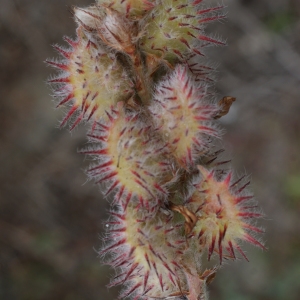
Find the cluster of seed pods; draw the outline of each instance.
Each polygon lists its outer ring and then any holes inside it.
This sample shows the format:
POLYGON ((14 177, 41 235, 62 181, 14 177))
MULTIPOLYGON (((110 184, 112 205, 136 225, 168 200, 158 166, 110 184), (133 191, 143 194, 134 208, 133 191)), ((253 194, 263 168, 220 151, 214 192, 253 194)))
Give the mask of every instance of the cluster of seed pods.
POLYGON ((70 108, 60 125, 70 124, 71 131, 81 122, 90 124, 88 135, 91 145, 84 153, 93 157, 94 163, 87 171, 88 176, 100 184, 102 191, 111 203, 110 217, 106 224, 108 228, 101 253, 117 273, 109 285, 124 285, 119 299, 164 299, 170 297, 184 297, 190 300, 207 299, 206 286, 214 277, 216 269, 202 270, 201 259, 204 254, 210 260, 215 252, 220 265, 224 258, 234 260, 239 252, 247 260, 240 246, 242 240, 263 248, 263 244, 254 236, 262 231, 253 222, 262 215, 254 211, 252 195, 246 190, 248 183, 246 176, 235 180, 225 161, 219 161, 215 142, 222 134, 216 119, 227 113, 233 98, 225 97, 218 103, 211 91, 213 69, 202 63, 205 50, 210 46, 224 44, 221 40, 207 35, 204 30, 207 23, 224 18, 223 6, 210 7, 208 0, 99 0, 88 8, 74 8, 74 17, 78 25, 76 39, 64 38, 70 47, 53 46, 63 57, 59 60, 47 60, 49 64, 61 71, 56 76, 50 79, 58 105, 70 108))

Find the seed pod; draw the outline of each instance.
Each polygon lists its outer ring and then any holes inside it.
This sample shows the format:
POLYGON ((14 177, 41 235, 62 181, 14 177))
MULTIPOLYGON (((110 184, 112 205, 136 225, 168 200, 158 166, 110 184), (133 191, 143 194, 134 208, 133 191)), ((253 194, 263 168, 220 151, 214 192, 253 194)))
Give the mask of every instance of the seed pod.
POLYGON ((116 56, 112 53, 106 53, 104 48, 97 41, 89 36, 81 26, 77 31, 78 38, 75 42, 66 37, 65 40, 71 45, 71 49, 65 50, 58 46, 54 46, 65 58, 59 62, 48 60, 47 63, 64 71, 49 81, 54 86, 55 92, 55 97, 61 99, 57 106, 67 105, 71 108, 61 124, 62 127, 73 115, 76 115, 71 126, 71 130, 81 121, 98 120, 100 117, 105 115, 105 110, 109 109, 119 101, 128 99, 132 93, 132 84, 130 80, 127 76, 121 64, 117 61, 116 56))
POLYGON ((179 64, 171 76, 158 85, 154 96, 154 100, 149 109, 151 111, 158 130, 167 142, 171 152, 182 167, 186 168, 190 167, 195 160, 208 146, 208 141, 207 137, 220 137, 219 131, 212 121, 215 114, 218 109, 217 106, 210 103, 206 100, 206 83, 196 85, 190 77, 186 68, 179 64))
POLYGON ((180 293, 180 288, 185 289, 185 279, 181 270, 180 261, 180 256, 184 250, 186 242, 180 233, 183 225, 173 223, 172 218, 160 212, 158 212, 155 216, 147 217, 143 211, 130 203, 125 211, 121 208, 117 211, 111 211, 111 217, 109 221, 106 225, 108 227, 107 238, 108 243, 102 249, 101 254, 107 254, 111 257, 106 262, 116 269, 116 276, 111 282, 110 286, 126 283, 127 288, 121 293, 119 299, 124 299, 130 296, 135 299, 142 299, 163 298, 173 293, 180 293))
POLYGON ((159 0, 156 6, 151 12, 145 22, 145 31, 147 32, 141 40, 140 46, 145 52, 167 61, 168 63, 173 64, 179 61, 184 61, 191 54, 204 55, 201 49, 209 44, 224 45, 223 41, 206 36, 204 32, 204 25, 208 22, 223 18, 225 16, 217 13, 223 6, 208 8, 199 7, 198 3, 203 1, 179 0, 159 0))
POLYGON ((143 17, 147 12, 153 8, 155 4, 155 0, 122 0, 124 1, 116 0, 97 0, 98 4, 107 7, 111 8, 117 11, 128 18, 133 19, 139 19, 143 17))
POLYGON ((168 149, 153 132, 151 127, 146 121, 145 116, 142 116, 137 113, 126 113, 123 103, 120 102, 117 107, 107 113, 110 122, 96 124, 89 136, 93 141, 100 142, 98 148, 84 151, 84 153, 93 155, 100 162, 88 171, 88 174, 98 182, 107 182, 106 196, 112 191, 116 192, 114 202, 122 205, 125 209, 130 201, 139 202, 140 206, 147 208, 149 214, 153 213, 163 205, 168 194, 166 184, 170 181, 174 179, 170 169, 170 165, 167 159, 168 155, 168 149))
POLYGON ((265 246, 252 235, 254 233, 262 233, 262 230, 253 225, 251 221, 253 219, 262 217, 261 213, 253 211, 254 205, 250 203, 253 196, 244 190, 250 182, 243 182, 243 177, 235 182, 232 182, 232 174, 230 171, 224 179, 216 179, 213 171, 209 171, 202 166, 198 166, 200 172, 202 177, 200 181, 196 185, 196 189, 190 198, 187 203, 188 208, 196 214, 198 221, 193 230, 190 236, 195 236, 198 240, 197 244, 199 248, 199 252, 205 246, 208 250, 208 260, 214 252, 218 252, 221 264, 224 254, 222 249, 226 249, 231 259, 236 259, 234 249, 238 250, 246 260, 248 260, 245 254, 239 246, 239 241, 247 241, 265 250, 265 246))

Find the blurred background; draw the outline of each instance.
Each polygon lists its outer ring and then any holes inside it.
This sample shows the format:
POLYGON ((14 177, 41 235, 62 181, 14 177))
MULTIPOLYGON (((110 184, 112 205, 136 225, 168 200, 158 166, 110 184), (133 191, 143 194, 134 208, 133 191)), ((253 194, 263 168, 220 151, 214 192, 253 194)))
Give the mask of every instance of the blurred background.
MULTIPOLYGON (((99 236, 103 235, 103 222, 106 218, 107 202, 101 198, 98 187, 87 181, 83 170, 87 165, 84 157, 76 152, 86 144, 85 128, 81 125, 70 134, 67 130, 59 130, 58 125, 64 114, 63 109, 55 110, 45 79, 55 72, 42 62, 47 58, 58 57, 50 45, 56 43, 63 44, 62 35, 75 36, 75 24, 69 11, 72 5, 87 6, 92 2, 86 0, 0 0, 0 228, 0 300, 83 300, 116 299, 118 288, 108 290, 105 286, 109 281, 111 270, 101 265, 97 250, 101 244, 99 236)), ((207 32, 216 33, 227 40, 229 47, 209 49, 208 57, 219 65, 216 89, 220 96, 230 95, 237 98, 229 114, 220 121, 225 129, 224 145, 238 175, 246 173, 251 175, 252 187, 260 206, 267 216, 259 223, 267 230, 263 238, 269 251, 265 252, 244 244, 250 263, 240 260, 229 263, 220 270, 210 288, 210 300, 300 300, 300 292, 300 80, 300 0, 224 0, 228 13, 227 20, 209 26, 207 32)))

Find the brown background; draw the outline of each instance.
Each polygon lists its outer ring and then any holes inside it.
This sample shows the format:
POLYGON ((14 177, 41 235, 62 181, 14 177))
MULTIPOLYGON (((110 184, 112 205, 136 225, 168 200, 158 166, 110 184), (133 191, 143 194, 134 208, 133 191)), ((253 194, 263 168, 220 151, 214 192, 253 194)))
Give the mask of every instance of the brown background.
MULTIPOLYGON (((0 0, 0 219, 0 299, 7 300, 74 300, 115 299, 119 290, 106 288, 111 272, 108 268, 102 266, 97 254, 103 229, 103 222, 106 218, 107 202, 102 199, 97 186, 87 181, 83 170, 87 164, 77 150, 86 145, 85 128, 81 126, 69 134, 68 130, 58 130, 58 125, 64 114, 63 109, 55 111, 46 80, 53 71, 42 62, 47 58, 57 56, 50 45, 54 43, 63 44, 62 35, 74 36, 75 25, 68 11, 71 5, 85 6, 91 3, 86 0, 0 0)), ((237 174, 251 173, 253 191, 267 217, 259 223, 267 230, 263 238, 269 250, 265 252, 244 244, 250 263, 241 260, 229 263, 222 268, 210 288, 211 300, 300 300, 300 167, 300 7, 300 0, 224 0, 228 13, 228 20, 209 26, 208 31, 226 38, 229 46, 211 49, 208 54, 211 60, 219 64, 218 81, 216 88, 220 96, 229 95, 237 97, 237 101, 229 114, 221 120, 225 130, 224 143, 237 174)))

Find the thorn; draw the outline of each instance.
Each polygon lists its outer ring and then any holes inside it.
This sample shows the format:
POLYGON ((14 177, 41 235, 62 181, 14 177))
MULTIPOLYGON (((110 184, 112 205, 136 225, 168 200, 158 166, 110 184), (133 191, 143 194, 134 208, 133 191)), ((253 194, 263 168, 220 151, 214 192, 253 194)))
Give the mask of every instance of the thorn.
POLYGON ((65 58, 70 59, 70 57, 72 53, 72 52, 67 51, 63 50, 60 46, 56 45, 53 45, 53 48, 59 52, 59 53, 65 57, 65 58))
POLYGON ((60 128, 63 127, 70 117, 74 114, 78 107, 77 105, 74 105, 63 120, 60 125, 60 128))
POLYGON ((138 283, 132 287, 132 288, 128 290, 124 293, 117 298, 119 299, 124 299, 126 298, 131 294, 143 284, 140 282, 138 283))
POLYGON ((113 172, 112 172, 108 174, 102 178, 98 181, 95 183, 100 183, 104 181, 108 180, 114 177, 119 173, 115 171, 113 172))
POLYGON ((69 38, 70 37, 64 36, 63 38, 68 44, 74 48, 76 47, 78 43, 69 38))
POLYGON ((226 44, 222 42, 215 39, 213 39, 209 37, 203 35, 199 35, 198 38, 199 39, 203 41, 207 41, 207 42, 216 44, 221 45, 226 45, 226 44))
POLYGON ((104 254, 114 248, 117 248, 118 247, 126 242, 126 238, 124 238, 120 240, 115 243, 104 249, 99 252, 100 255, 104 254))
POLYGON ((229 241, 228 244, 229 246, 228 251, 233 258, 236 259, 236 258, 233 246, 231 241, 229 241))
POLYGON ((253 198, 252 194, 251 196, 245 196, 237 197, 235 200, 235 204, 238 204, 244 201, 246 201, 253 198))
POLYGON ((70 81, 69 77, 61 77, 59 78, 55 78, 47 81, 50 83, 69 83, 70 81))
POLYGON ((224 180, 225 185, 228 186, 229 186, 229 184, 231 180, 232 176, 232 172, 229 172, 224 180))
POLYGON ((247 241, 257 246, 266 251, 267 250, 265 246, 263 245, 257 240, 250 235, 249 234, 245 234, 245 236, 244 236, 246 240, 247 241))
POLYGON ((111 193, 109 192, 113 192, 111 191, 120 183, 116 180, 107 191, 104 195, 105 197, 109 195, 111 193))
POLYGON ((83 114, 80 114, 73 124, 70 128, 70 131, 72 131, 81 121, 83 117, 83 114))
POLYGON ((125 211, 127 207, 130 199, 131 199, 132 195, 132 194, 130 191, 127 195, 127 197, 126 197, 124 206, 123 207, 125 211))
POLYGON ((144 295, 146 292, 145 293, 147 285, 147 284, 149 276, 150 271, 148 270, 145 275, 144 278, 143 289, 144 295))
POLYGON ((248 263, 249 261, 249 260, 245 254, 242 250, 238 245, 235 245, 236 248, 244 258, 248 263))
POLYGON ((64 71, 68 70, 68 65, 62 64, 63 63, 58 63, 48 60, 44 61, 48 64, 53 66, 62 70, 66 70, 64 71))
POLYGON ((215 247, 215 243, 216 237, 214 236, 213 235, 211 245, 209 246, 208 261, 210 261, 210 259, 215 247))

